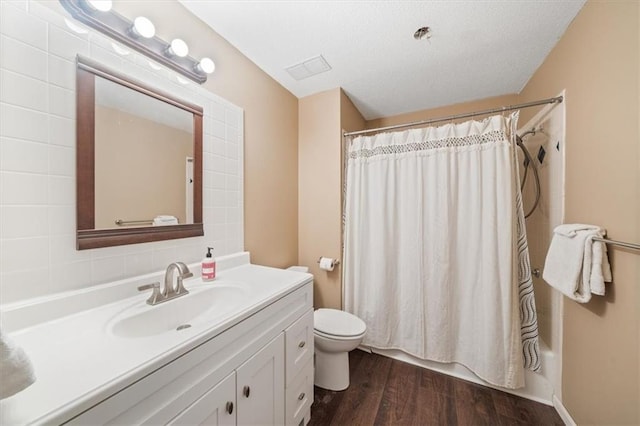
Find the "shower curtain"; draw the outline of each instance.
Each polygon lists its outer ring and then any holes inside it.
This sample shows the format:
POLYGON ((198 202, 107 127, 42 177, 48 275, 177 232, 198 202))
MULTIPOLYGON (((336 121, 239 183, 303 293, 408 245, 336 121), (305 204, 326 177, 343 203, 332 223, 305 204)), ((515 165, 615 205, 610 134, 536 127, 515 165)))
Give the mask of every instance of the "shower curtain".
POLYGON ((369 328, 362 344, 378 349, 398 349, 422 359, 462 364, 489 383, 509 388, 524 386, 524 368, 539 370, 537 325, 514 142, 517 117, 516 113, 506 117, 497 115, 484 120, 355 138, 347 144, 346 187, 344 214, 344 308, 363 319, 369 328))

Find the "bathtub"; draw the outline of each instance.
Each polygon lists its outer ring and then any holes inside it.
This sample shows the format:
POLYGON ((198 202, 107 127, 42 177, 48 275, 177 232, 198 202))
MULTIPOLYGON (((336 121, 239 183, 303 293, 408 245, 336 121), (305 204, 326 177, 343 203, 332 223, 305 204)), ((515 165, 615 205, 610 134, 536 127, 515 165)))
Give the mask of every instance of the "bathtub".
POLYGON ((548 405, 554 406, 554 396, 560 389, 554 390, 554 384, 559 383, 558 376, 559 372, 555 355, 544 342, 539 340, 542 371, 537 373, 525 369, 525 387, 520 389, 508 389, 490 384, 481 379, 464 366, 454 363, 441 363, 433 361, 424 360, 414 357, 399 350, 391 350, 370 348, 362 346, 358 349, 378 354, 452 376, 503 391, 548 405))

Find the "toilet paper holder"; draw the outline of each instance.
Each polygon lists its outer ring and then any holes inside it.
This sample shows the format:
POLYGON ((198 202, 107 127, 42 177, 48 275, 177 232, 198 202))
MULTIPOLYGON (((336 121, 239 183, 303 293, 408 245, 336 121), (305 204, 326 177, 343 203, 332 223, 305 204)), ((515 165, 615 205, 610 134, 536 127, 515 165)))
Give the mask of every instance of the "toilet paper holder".
MULTIPOLYGON (((340 264, 340 260, 338 259, 332 259, 333 266, 334 265, 338 265, 340 264)), ((318 258, 317 263, 319 264, 322 258, 322 256, 318 258)))

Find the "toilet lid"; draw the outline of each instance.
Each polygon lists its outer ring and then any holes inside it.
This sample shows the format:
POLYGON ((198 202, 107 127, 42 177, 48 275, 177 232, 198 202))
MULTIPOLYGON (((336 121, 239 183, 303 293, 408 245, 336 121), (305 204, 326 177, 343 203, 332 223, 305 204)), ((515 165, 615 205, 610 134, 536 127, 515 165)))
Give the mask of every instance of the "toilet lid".
POLYGON ((334 309, 319 309, 314 312, 314 329, 328 335, 341 336, 354 336, 362 334, 366 331, 366 324, 361 319, 350 313, 334 309))

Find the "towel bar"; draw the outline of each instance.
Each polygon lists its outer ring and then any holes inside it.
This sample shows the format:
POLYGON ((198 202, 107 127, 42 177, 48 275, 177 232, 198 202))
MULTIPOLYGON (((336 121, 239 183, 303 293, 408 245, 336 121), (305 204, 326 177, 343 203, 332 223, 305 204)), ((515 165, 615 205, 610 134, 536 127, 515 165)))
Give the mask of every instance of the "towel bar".
POLYGON ((636 244, 609 239, 605 238, 595 237, 592 239, 595 241, 599 241, 603 242, 607 244, 615 245, 627 248, 636 250, 640 250, 640 244, 636 244))
POLYGON ((147 220, 132 220, 126 221, 121 219, 117 219, 115 222, 116 225, 123 226, 131 225, 136 224, 151 224, 155 221, 153 219, 147 220))

